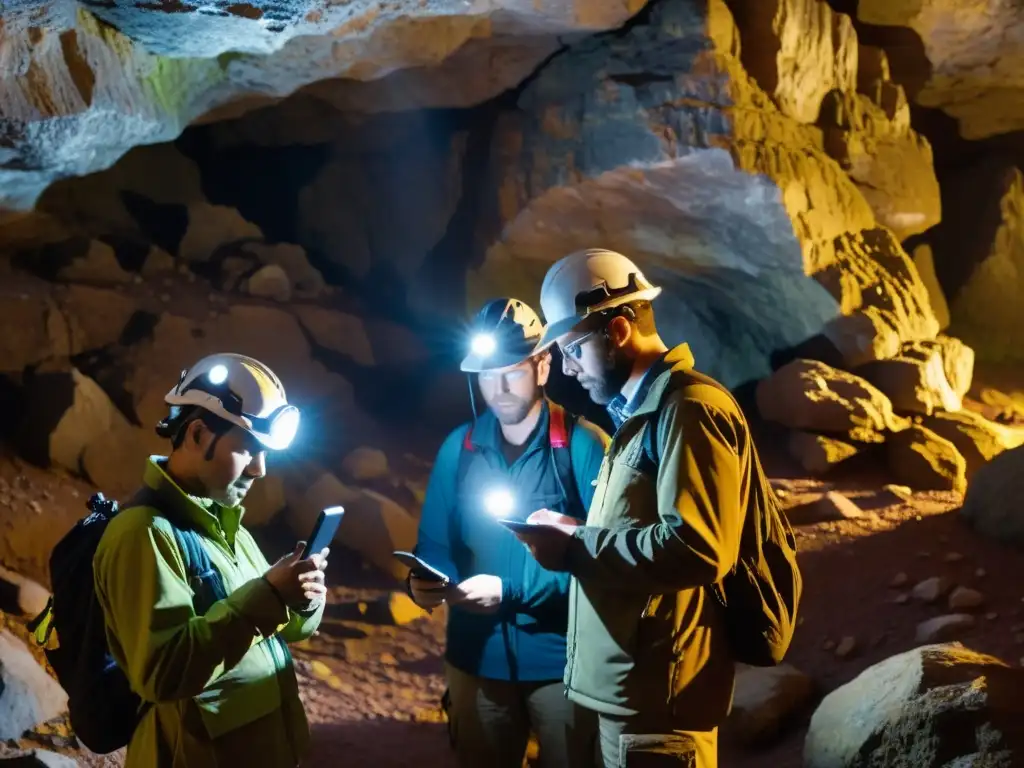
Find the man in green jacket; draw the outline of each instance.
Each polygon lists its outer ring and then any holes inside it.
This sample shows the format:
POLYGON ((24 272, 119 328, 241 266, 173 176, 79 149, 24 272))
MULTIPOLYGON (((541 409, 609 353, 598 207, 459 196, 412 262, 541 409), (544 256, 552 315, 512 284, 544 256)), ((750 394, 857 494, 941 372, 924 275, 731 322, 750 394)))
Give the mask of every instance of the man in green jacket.
POLYGON ((324 570, 328 550, 301 560, 302 543, 271 567, 242 523, 244 512, 241 503, 253 482, 266 474, 266 451, 288 448, 298 426, 299 411, 287 402, 281 381, 262 363, 241 355, 217 354, 200 360, 165 397, 171 411, 156 429, 172 443, 169 457, 151 457, 145 471, 143 502, 125 507, 107 526, 93 560, 96 594, 104 613, 109 648, 135 691, 149 705, 128 746, 126 768, 212 768, 231 764, 278 768, 297 767, 308 747, 309 732, 287 643, 307 639, 319 625, 325 602, 324 570), (170 522, 196 530, 227 595, 198 616, 183 554, 176 543, 170 522))
POLYGON ((599 715, 598 765, 607 768, 666 765, 714 768, 717 764, 717 729, 730 710, 734 681, 734 663, 721 611, 712 590, 735 566, 752 483, 758 482, 748 425, 736 402, 722 386, 692 371, 694 360, 686 344, 669 350, 656 331, 650 302, 661 290, 650 284, 634 263, 619 253, 596 249, 571 254, 550 267, 542 288, 541 302, 548 325, 544 340, 559 344, 565 373, 576 378, 596 403, 605 405, 617 426, 598 478, 586 525, 543 509, 527 520, 558 531, 521 535, 542 567, 572 573, 566 682, 569 699, 599 715), (698 388, 673 388, 674 373, 706 382, 698 388), (656 454, 645 443, 650 427, 656 437, 656 454))

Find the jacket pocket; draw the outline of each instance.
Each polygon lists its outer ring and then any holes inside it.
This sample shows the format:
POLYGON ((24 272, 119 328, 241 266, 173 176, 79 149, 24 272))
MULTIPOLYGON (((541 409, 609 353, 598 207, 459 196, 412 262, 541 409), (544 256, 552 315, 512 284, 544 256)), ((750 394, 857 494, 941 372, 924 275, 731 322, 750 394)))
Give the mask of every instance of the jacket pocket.
POLYGON ((600 513, 599 519, 594 519, 590 524, 606 527, 618 527, 623 526, 634 527, 652 524, 659 521, 656 486, 651 479, 626 461, 620 461, 618 457, 610 462, 606 491, 600 513))
POLYGON ((620 737, 618 763, 618 768, 661 768, 667 765, 678 766, 678 768, 696 768, 697 764, 696 745, 692 738, 684 734, 672 733, 668 734, 624 734, 620 737))

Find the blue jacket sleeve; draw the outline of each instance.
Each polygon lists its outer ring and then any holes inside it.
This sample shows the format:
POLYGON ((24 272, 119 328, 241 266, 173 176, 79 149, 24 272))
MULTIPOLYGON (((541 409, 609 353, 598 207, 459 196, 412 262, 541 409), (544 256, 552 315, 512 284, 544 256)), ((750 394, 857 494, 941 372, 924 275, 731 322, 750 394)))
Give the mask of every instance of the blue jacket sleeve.
MULTIPOLYGON (((545 606, 554 606, 554 599, 568 595, 570 574, 562 572, 556 573, 545 569, 528 556, 521 584, 515 584, 506 580, 503 584, 503 608, 536 616, 544 611, 545 606)), ((608 441, 607 435, 594 425, 581 419, 575 423, 570 444, 571 463, 582 506, 578 509, 570 509, 567 513, 584 521, 595 491, 593 482, 597 477, 608 441)))
POLYGON ((450 577, 455 584, 458 580, 457 570, 451 556, 449 524, 456 507, 456 478, 462 442, 468 426, 456 430, 448 436, 439 451, 429 478, 419 523, 417 544, 413 553, 450 577))

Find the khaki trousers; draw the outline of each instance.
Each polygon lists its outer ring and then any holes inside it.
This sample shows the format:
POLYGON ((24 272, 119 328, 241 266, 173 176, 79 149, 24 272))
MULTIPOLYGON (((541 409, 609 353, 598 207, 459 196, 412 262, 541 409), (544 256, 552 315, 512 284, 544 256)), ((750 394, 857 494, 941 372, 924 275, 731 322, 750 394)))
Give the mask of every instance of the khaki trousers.
POLYGON ((597 721, 594 714, 576 707, 566 698, 562 681, 529 682, 513 682, 480 678, 445 665, 450 698, 449 718, 457 758, 461 768, 522 768, 531 730, 539 743, 541 768, 592 768, 597 721))
POLYGON ((601 714, 599 718, 597 745, 596 768, 717 768, 717 729, 704 732, 688 732, 669 728, 663 723, 652 722, 642 716, 628 717, 618 717, 601 714))

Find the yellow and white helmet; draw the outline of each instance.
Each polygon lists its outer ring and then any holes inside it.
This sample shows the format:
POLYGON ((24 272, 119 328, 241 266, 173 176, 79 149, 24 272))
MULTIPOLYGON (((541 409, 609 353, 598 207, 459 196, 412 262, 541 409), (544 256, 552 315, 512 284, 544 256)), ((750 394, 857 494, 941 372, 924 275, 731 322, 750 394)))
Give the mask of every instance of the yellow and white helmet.
POLYGON ((218 353, 203 358, 189 369, 182 371, 179 381, 165 396, 165 402, 171 406, 171 420, 184 408, 199 407, 253 435, 266 449, 283 450, 290 446, 298 430, 300 418, 299 408, 288 403, 284 387, 279 378, 265 365, 252 357, 230 353, 218 353))
POLYGON ((504 297, 488 301, 478 313, 472 324, 473 333, 469 352, 461 362, 460 370, 467 373, 477 373, 509 367, 521 363, 540 351, 540 342, 543 331, 543 325, 536 312, 524 302, 516 298, 504 297))

